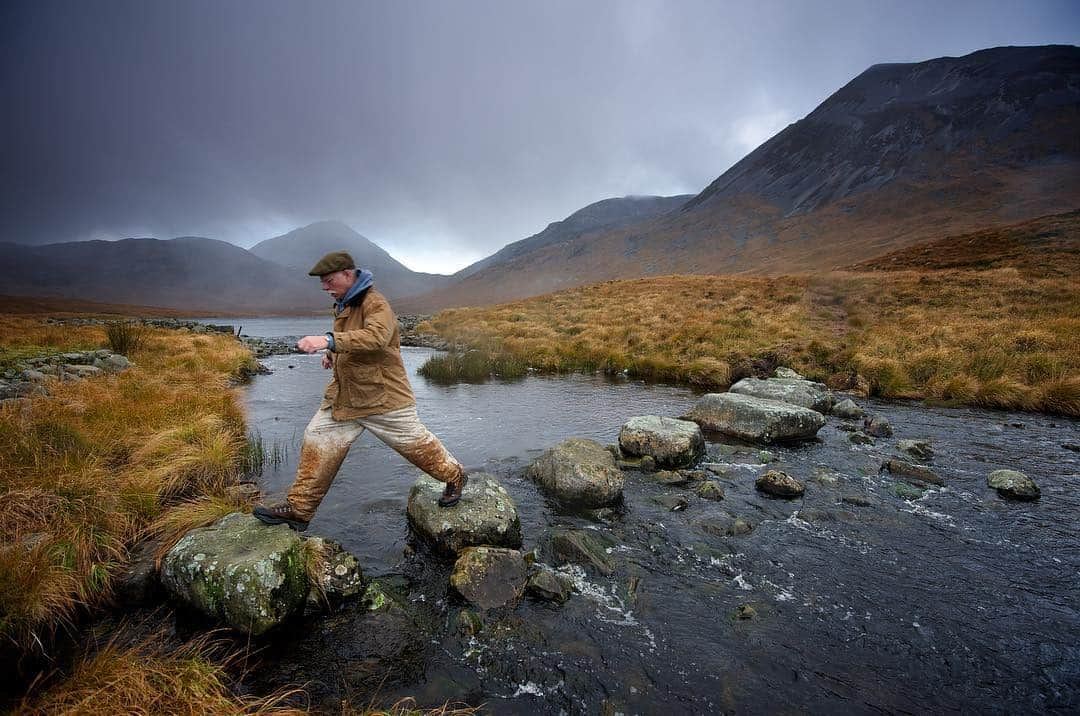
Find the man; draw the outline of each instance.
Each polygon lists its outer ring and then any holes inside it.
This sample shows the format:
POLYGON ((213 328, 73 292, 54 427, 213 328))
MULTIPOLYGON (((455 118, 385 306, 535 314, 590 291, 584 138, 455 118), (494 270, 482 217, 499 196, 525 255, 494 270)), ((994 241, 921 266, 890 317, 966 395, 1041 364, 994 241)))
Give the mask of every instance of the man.
POLYGON ((284 524, 303 532, 330 487, 351 445, 366 429, 430 476, 447 484, 438 505, 448 508, 459 501, 468 476, 462 466, 418 419, 415 399, 401 359, 398 323, 385 297, 373 288, 371 271, 357 269, 351 256, 345 252, 329 252, 308 273, 320 278, 322 288, 335 299, 333 331, 321 336, 306 336, 297 342, 300 349, 309 354, 326 349, 321 365, 334 371, 319 408, 305 430, 296 476, 284 503, 256 507, 252 514, 267 524, 284 524))

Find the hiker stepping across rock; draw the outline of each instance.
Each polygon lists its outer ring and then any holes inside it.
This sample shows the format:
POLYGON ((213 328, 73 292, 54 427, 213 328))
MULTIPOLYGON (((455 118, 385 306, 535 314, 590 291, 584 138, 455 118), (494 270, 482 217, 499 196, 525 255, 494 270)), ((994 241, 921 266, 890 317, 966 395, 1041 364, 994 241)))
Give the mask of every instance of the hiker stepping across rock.
POLYGON ((332 252, 321 259, 308 273, 320 278, 322 288, 335 299, 333 331, 321 336, 304 336, 296 345, 308 354, 326 349, 321 365, 334 371, 321 404, 305 430, 296 477, 284 503, 256 507, 252 513, 266 524, 285 524, 304 531, 330 487, 353 442, 367 429, 425 473, 446 484, 438 505, 448 507, 458 503, 467 480, 466 470, 419 420, 414 396, 401 359, 398 322, 386 298, 374 288, 371 271, 357 270, 353 258, 346 252, 332 252))

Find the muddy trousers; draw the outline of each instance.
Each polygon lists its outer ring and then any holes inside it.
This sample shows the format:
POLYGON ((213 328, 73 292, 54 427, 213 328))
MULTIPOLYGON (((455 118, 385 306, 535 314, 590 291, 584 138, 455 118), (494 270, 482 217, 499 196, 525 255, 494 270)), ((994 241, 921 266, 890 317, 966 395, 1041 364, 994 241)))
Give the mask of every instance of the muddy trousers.
POLYGON ((415 405, 385 413, 341 421, 333 420, 330 407, 318 409, 305 430, 296 477, 288 493, 288 500, 295 514, 301 519, 310 520, 328 491, 353 442, 367 429, 413 464, 439 481, 446 482, 457 478, 463 471, 463 467, 419 420, 415 405))

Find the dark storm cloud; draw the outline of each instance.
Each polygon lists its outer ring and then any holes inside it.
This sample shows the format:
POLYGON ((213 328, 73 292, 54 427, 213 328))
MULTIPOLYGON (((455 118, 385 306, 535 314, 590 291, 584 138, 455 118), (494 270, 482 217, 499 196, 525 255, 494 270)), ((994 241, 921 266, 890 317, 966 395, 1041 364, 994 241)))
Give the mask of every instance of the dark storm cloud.
POLYGON ((1075 3, 913 3, 721 2, 367 3, 212 2, 7 3, 1 11, 0 84, 4 146, 0 177, 0 239, 38 243, 102 237, 204 235, 245 245, 325 217, 343 219, 414 267, 450 271, 608 195, 695 193, 763 139, 810 110, 830 93, 874 62, 918 60, 1003 44, 1075 43, 1080 23, 1075 3))

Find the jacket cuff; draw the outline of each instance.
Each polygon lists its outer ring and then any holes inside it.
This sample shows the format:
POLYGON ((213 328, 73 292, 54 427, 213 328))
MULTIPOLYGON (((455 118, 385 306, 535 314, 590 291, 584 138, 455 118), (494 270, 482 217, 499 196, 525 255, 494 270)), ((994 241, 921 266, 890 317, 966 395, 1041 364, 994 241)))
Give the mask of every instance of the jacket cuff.
POLYGON ((328 332, 325 334, 328 341, 328 351, 335 352, 336 343, 332 332, 328 332))

